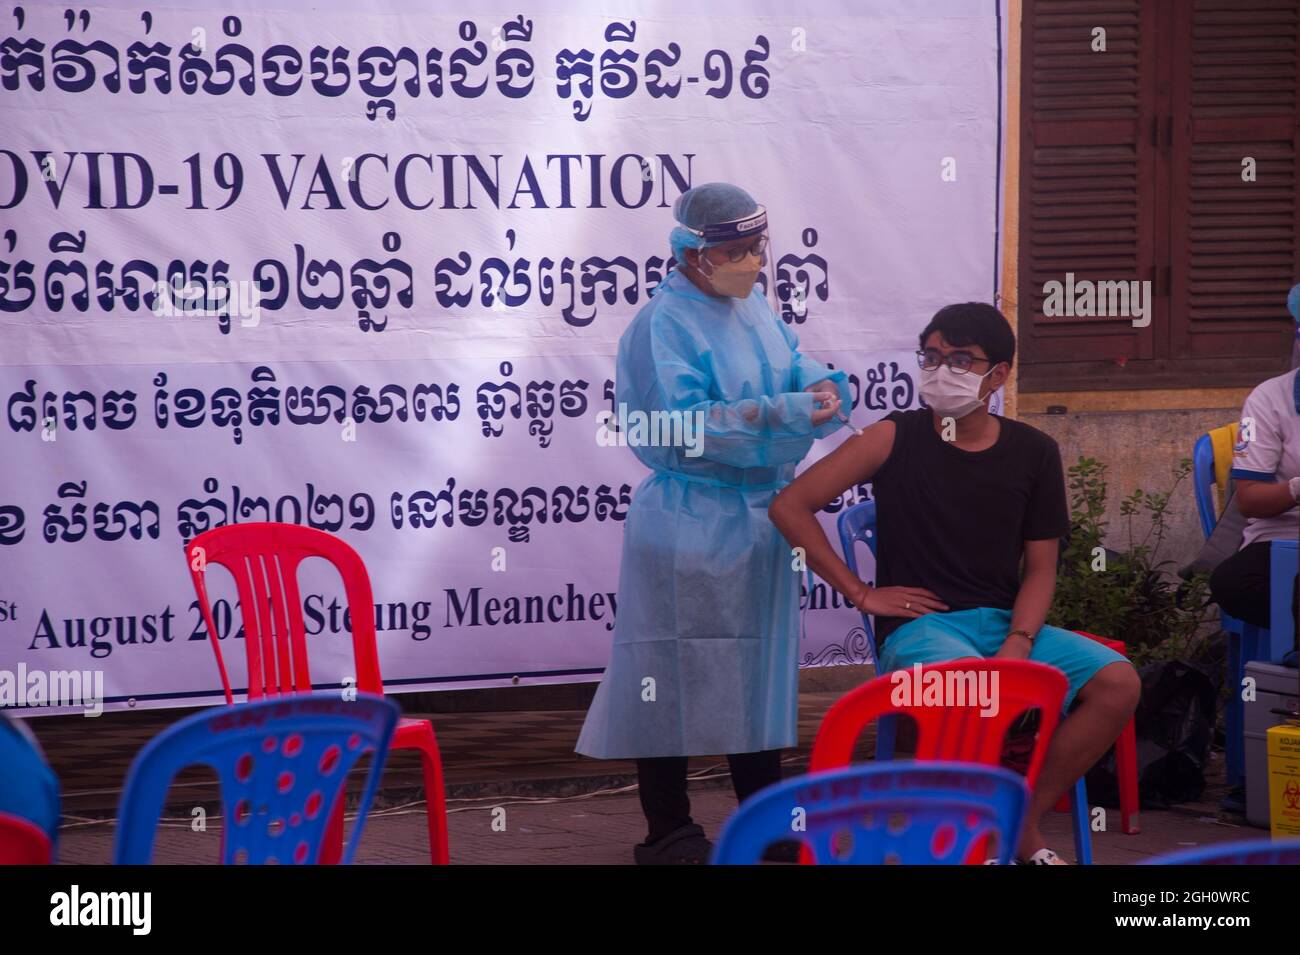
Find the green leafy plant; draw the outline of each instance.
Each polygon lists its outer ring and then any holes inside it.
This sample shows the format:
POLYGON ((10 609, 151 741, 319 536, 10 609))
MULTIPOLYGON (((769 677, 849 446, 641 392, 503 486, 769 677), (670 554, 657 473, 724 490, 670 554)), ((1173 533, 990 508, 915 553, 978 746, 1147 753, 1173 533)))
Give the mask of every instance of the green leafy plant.
POLYGON ((1205 625, 1215 614, 1209 603, 1208 576, 1202 573, 1185 583, 1173 573, 1175 561, 1159 557, 1168 532, 1168 508, 1174 492, 1191 473, 1191 459, 1183 459, 1173 471, 1173 483, 1167 490, 1153 493, 1138 489, 1120 501, 1120 513, 1126 529, 1127 543, 1121 550, 1106 548, 1107 464, 1083 456, 1068 470, 1071 501, 1071 535, 1063 555, 1048 623, 1056 626, 1090 632, 1125 641, 1134 664, 1174 659, 1196 662, 1206 657, 1205 625))

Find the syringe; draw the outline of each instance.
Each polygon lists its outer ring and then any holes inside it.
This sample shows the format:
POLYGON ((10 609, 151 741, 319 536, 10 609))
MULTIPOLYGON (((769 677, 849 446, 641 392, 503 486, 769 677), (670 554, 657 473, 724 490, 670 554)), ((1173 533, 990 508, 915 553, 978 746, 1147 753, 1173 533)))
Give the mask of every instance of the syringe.
POLYGON ((851 431, 857 436, 861 436, 864 432, 860 429, 856 428, 842 410, 837 410, 836 417, 851 431))

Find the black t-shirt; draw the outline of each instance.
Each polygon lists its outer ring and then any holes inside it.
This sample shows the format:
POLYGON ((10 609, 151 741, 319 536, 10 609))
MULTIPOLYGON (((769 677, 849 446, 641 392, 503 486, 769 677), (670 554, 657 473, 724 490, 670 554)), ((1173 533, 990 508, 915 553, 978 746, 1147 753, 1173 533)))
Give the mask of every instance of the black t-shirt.
MULTIPOLYGON (((892 452, 871 480, 877 505, 877 586, 917 586, 934 591, 953 611, 984 607, 1012 610, 1019 586, 1024 541, 1060 538, 1069 532, 1069 515, 1059 448, 1053 438, 1024 423, 997 416, 1001 429, 994 445, 982 451, 965 451, 944 440, 935 429, 929 408, 889 413, 896 426, 892 452)), ((907 618, 879 617, 876 624, 877 639, 881 642, 907 618)))

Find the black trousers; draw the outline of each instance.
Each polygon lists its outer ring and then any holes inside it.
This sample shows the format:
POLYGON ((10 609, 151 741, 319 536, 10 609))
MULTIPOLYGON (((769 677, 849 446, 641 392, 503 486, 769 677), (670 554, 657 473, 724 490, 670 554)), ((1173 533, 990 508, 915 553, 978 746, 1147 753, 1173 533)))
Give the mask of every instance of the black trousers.
MULTIPOLYGON (((1246 622, 1265 628, 1270 627, 1270 542, 1258 541, 1245 547, 1219 564, 1211 574, 1210 585, 1212 597, 1223 611, 1246 622)), ((1292 599, 1292 614, 1296 612, 1296 594, 1293 586, 1292 599)))
MULTIPOLYGON (((640 801, 648 824, 647 843, 653 843, 679 828, 692 823, 687 787, 688 758, 684 757, 657 757, 637 760, 640 801)), ((780 749, 727 756, 737 801, 743 802, 755 793, 781 779, 780 749)))

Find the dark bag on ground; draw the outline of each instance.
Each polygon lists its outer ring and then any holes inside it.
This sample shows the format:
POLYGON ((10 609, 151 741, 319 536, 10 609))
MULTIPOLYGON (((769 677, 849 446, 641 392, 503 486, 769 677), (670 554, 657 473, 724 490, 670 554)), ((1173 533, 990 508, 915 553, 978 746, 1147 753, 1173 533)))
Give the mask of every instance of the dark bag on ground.
MULTIPOLYGON (((1143 692, 1135 716, 1140 800, 1142 809, 1162 809, 1199 798, 1205 789, 1205 772, 1213 738, 1216 713, 1216 688, 1213 680, 1201 669, 1181 661, 1166 661, 1148 664, 1139 670, 1143 692)), ((1086 777, 1090 804, 1118 808, 1119 793, 1115 751, 1113 747, 1086 777)))

